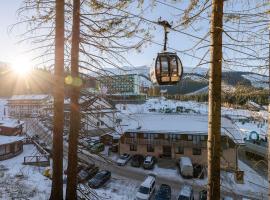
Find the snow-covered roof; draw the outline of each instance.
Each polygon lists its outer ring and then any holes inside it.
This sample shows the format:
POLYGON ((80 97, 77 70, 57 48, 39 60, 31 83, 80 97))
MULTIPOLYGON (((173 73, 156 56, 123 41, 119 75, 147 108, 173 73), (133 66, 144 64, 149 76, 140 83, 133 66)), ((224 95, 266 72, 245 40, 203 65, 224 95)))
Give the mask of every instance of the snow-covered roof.
POLYGON ((105 133, 100 136, 108 135, 112 136, 114 140, 115 139, 120 139, 121 135, 119 133, 115 132, 108 132, 110 133, 105 133))
POLYGON ((191 166, 192 168, 192 163, 189 157, 181 157, 179 162, 183 163, 181 164, 187 166, 191 166))
POLYGON ((49 97, 49 95, 45 94, 39 94, 35 95, 14 95, 8 100, 41 100, 45 99, 49 97))
POLYGON ((0 135, 0 145, 12 143, 18 141, 20 141, 24 139, 24 137, 20 136, 4 136, 0 135))
MULTIPOLYGON (((122 131, 126 132, 130 132, 159 133, 180 134, 208 135, 208 115, 188 114, 175 114, 153 113, 145 113, 143 114, 134 114, 124 117, 122 123, 122 131)), ((240 133, 241 132, 229 119, 222 117, 222 122, 221 135, 227 135, 231 138, 237 143, 243 143, 242 137, 240 133)))
POLYGON ((0 121, 0 125, 1 127, 16 128, 16 127, 24 124, 24 121, 17 120, 15 119, 5 118, 1 120, 0 121))

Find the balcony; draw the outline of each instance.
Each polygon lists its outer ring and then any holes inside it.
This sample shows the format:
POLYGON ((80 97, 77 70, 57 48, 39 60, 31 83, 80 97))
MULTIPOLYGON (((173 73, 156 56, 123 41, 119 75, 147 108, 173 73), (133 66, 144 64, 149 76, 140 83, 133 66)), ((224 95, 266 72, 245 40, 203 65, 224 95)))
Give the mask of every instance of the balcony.
POLYGON ((201 141, 197 142, 181 140, 174 140, 156 139, 143 139, 129 138, 125 138, 124 144, 132 144, 145 145, 149 144, 157 146, 160 145, 164 146, 167 145, 172 145, 185 147, 194 148, 206 148, 207 146, 207 142, 205 141, 201 141))

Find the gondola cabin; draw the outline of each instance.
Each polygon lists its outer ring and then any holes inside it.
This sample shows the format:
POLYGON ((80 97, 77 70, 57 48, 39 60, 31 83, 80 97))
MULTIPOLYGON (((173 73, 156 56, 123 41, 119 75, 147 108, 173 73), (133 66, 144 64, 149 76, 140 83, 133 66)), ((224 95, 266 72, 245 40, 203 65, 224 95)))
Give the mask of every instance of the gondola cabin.
POLYGON ((183 72, 183 67, 181 62, 179 58, 176 53, 168 52, 167 52, 158 53, 155 63, 155 66, 150 70, 151 81, 160 85, 173 85, 177 84, 180 80, 182 76, 183 72))

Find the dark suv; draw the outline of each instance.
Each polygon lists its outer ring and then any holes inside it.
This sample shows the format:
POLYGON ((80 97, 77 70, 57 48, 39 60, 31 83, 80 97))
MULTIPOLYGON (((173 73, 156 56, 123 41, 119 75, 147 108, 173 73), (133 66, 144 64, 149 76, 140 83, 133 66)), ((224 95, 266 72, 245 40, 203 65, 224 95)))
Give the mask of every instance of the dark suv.
POLYGON ((140 167, 142 164, 144 160, 144 157, 142 155, 136 154, 137 155, 133 155, 131 159, 131 166, 136 167, 140 167))
POLYGON ((171 200, 171 188, 170 186, 165 184, 161 184, 160 187, 155 196, 155 200, 171 200))
POLYGON ((99 172, 88 182, 89 187, 94 188, 98 188, 102 186, 109 180, 110 180, 111 176, 111 172, 106 170, 103 170, 99 172))

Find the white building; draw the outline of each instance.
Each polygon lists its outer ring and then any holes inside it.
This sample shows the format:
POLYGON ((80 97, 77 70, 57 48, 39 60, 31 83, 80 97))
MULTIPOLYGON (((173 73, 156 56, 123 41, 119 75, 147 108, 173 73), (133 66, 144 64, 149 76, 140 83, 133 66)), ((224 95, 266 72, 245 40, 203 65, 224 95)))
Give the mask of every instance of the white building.
POLYGON ((38 95, 14 95, 10 98, 8 99, 7 108, 7 113, 9 116, 16 117, 31 117, 39 115, 43 113, 44 109, 48 107, 49 103, 51 104, 51 99, 52 99, 50 95, 42 94, 38 95))

